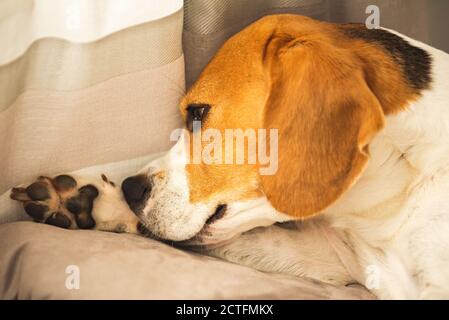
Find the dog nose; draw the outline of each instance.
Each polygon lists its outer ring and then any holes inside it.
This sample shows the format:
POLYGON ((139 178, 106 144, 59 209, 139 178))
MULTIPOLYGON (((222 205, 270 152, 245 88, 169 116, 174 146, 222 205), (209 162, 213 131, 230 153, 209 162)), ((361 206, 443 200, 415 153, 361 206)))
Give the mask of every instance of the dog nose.
POLYGON ((151 186, 146 176, 144 175, 139 175, 135 176, 132 176, 125 179, 122 183, 121 187, 126 201, 133 211, 140 204, 147 199, 151 191, 151 186))

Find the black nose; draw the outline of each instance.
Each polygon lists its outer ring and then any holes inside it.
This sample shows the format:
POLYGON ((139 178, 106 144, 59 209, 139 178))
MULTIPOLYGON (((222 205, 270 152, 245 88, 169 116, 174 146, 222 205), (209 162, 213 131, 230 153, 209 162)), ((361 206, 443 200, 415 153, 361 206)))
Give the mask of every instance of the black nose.
POLYGON ((149 196, 151 191, 151 186, 148 179, 145 175, 139 175, 133 176, 127 178, 123 181, 121 186, 125 199, 129 205, 133 210, 137 209, 149 196))

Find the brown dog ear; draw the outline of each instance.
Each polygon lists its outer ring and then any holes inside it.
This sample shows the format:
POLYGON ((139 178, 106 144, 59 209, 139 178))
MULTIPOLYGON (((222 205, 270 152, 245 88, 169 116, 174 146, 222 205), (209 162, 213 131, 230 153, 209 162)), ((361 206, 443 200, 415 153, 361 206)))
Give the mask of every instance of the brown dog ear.
POLYGON ((383 127, 384 119, 382 107, 365 80, 362 64, 352 53, 350 49, 340 48, 323 39, 297 39, 284 35, 272 37, 266 48, 265 61, 270 76, 271 88, 264 115, 264 128, 278 129, 278 171, 273 175, 261 175, 262 186, 269 201, 279 211, 300 218, 308 217, 319 213, 335 202, 356 180, 360 176, 368 161, 368 144, 376 133, 383 127))

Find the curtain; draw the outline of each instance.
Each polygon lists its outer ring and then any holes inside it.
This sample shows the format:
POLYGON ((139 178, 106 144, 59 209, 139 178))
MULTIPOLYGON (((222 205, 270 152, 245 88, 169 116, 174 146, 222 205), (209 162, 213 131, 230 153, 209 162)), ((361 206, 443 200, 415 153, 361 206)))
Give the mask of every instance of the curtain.
POLYGON ((368 16, 365 12, 368 5, 377 5, 380 10, 380 24, 384 27, 391 28, 441 49, 449 51, 449 39, 446 34, 449 29, 449 19, 445 16, 449 11, 449 1, 445 0, 185 0, 185 11, 183 43, 186 60, 186 80, 188 88, 190 86, 216 51, 226 39, 250 23, 267 14, 286 13, 294 13, 332 22, 364 22, 368 16))
POLYGON ((184 91, 184 62, 182 50, 182 33, 183 19, 182 0, 161 1, 157 0, 0 0, 0 195, 11 187, 35 178, 40 174, 49 175, 70 171, 89 166, 138 157, 165 150, 170 146, 169 135, 174 128, 179 127, 178 102, 184 91))

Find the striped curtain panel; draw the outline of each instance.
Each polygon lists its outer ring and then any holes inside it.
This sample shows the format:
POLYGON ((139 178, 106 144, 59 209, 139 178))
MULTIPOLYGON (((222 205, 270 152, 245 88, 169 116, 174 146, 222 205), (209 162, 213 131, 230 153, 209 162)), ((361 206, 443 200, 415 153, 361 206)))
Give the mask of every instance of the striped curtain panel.
POLYGON ((9 206, 7 190, 13 186, 30 180, 41 174, 48 175, 71 171, 85 167, 139 157, 169 149, 169 133, 179 126, 178 103, 185 89, 184 62, 182 47, 183 7, 182 0, 159 1, 154 0, 0 0, 0 190, 2 211, 9 206))

